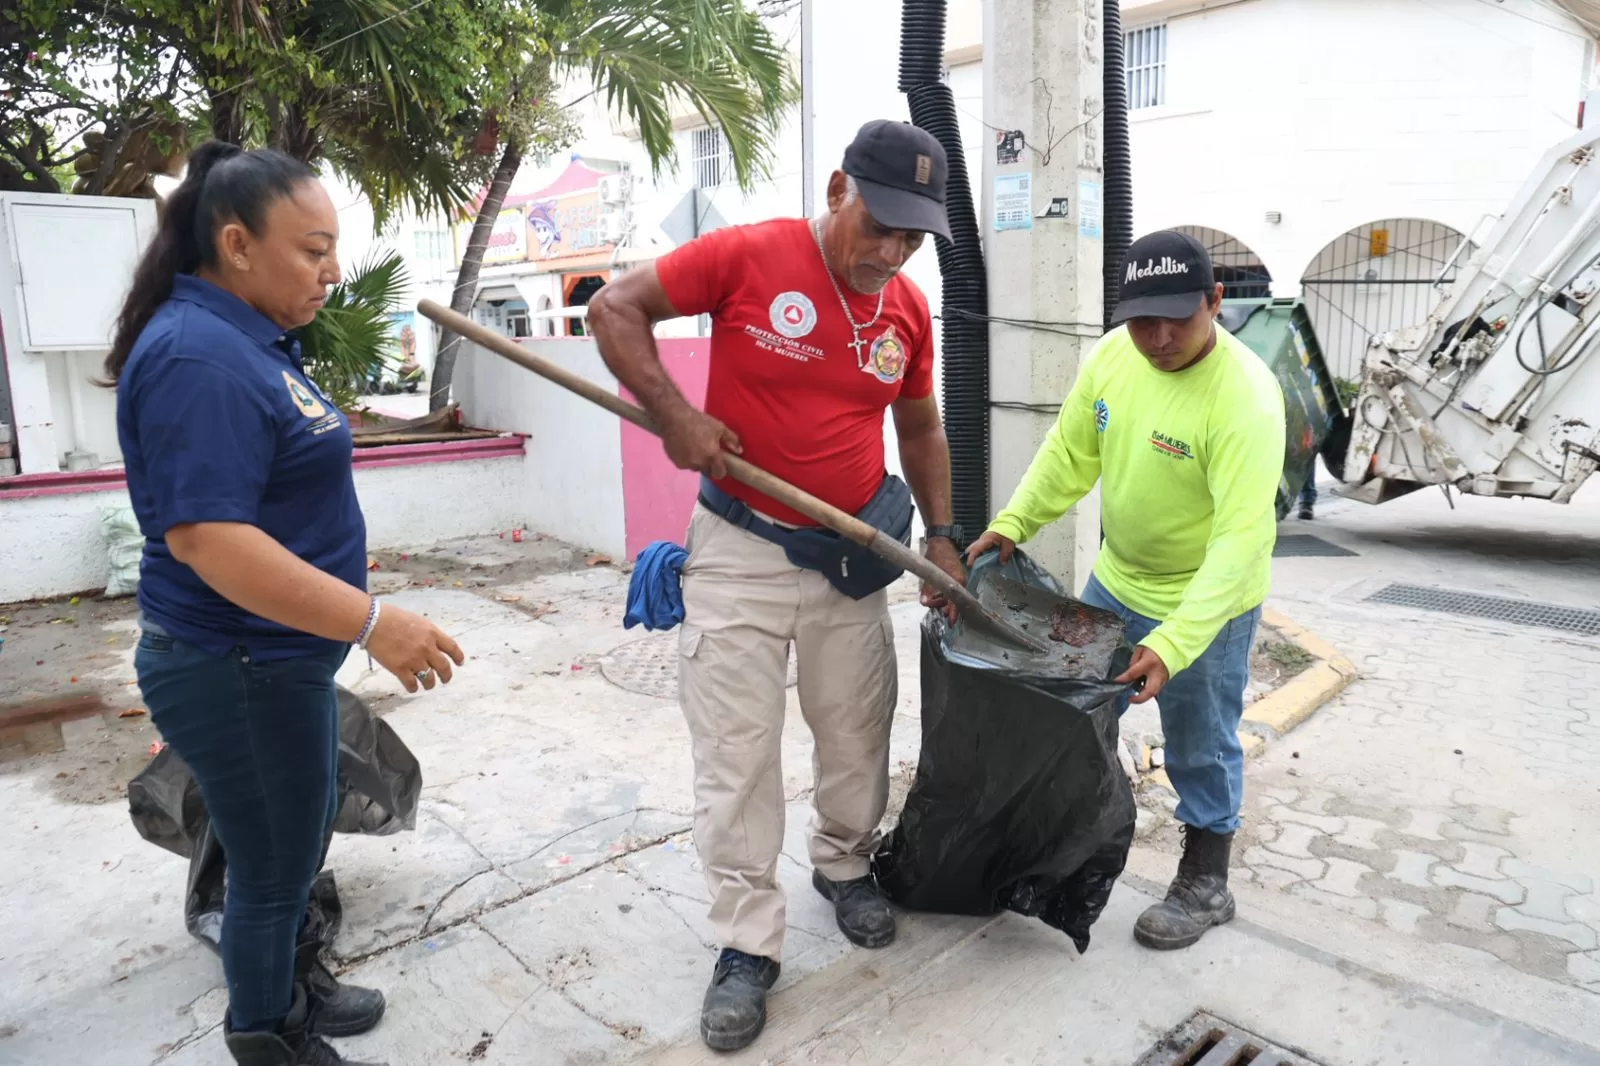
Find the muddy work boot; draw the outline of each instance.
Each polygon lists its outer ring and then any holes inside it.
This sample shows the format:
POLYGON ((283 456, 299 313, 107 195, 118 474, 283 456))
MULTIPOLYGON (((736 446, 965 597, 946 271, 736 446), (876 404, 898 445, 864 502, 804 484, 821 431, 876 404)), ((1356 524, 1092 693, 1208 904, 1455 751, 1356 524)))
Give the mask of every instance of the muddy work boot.
POLYGON ((893 941, 896 931, 895 921, 872 876, 842 881, 832 881, 814 869, 813 885, 822 896, 835 904, 837 926, 851 942, 859 946, 870 948, 885 947, 893 941))
POLYGON ((383 1066, 383 1064, 358 1063, 345 1060, 327 1043, 313 1032, 316 1010, 303 984, 296 984, 294 1004, 278 1032, 233 1032, 229 1020, 224 1020, 225 1045, 237 1066, 383 1066))
POLYGON ((732 1051, 742 1049, 752 1044, 765 1026, 767 993, 778 979, 781 964, 771 959, 751 955, 732 949, 724 949, 716 965, 711 983, 704 998, 701 1019, 701 1035, 707 1046, 717 1051, 732 1051))
POLYGON ((304 935, 296 947, 295 977, 297 982, 304 982, 315 1009, 312 1029, 317 1034, 330 1037, 354 1036, 372 1030, 383 1016, 386 1004, 383 994, 376 990, 340 983, 320 958, 324 943, 314 935, 304 935))
POLYGON ((1138 943, 1154 950, 1174 950, 1188 947, 1197 942, 1209 928, 1230 921, 1236 914, 1235 901, 1226 884, 1233 833, 1219 834, 1183 825, 1184 847, 1178 870, 1164 901, 1147 909, 1136 922, 1134 934, 1138 943))

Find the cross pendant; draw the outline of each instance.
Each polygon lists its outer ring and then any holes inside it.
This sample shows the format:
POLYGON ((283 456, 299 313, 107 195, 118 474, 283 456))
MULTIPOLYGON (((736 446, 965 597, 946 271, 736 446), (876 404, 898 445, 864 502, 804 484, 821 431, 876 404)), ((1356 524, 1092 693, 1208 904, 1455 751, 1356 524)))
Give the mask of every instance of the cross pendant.
POLYGON ((853 330, 853 340, 847 344, 855 351, 859 363, 862 357, 862 350, 866 345, 867 342, 861 337, 859 331, 853 330))

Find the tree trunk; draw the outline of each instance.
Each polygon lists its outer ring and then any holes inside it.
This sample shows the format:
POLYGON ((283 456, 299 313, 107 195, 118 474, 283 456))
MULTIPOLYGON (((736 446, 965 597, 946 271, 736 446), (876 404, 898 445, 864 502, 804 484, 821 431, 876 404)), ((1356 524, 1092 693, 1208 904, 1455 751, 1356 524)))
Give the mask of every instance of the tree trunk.
MULTIPOLYGON (((523 145, 510 141, 505 149, 477 215, 458 273, 450 304, 453 311, 469 317, 476 297, 478 280, 493 227, 523 156, 523 145)), ((431 381, 430 410, 439 410, 448 404, 461 336, 447 329, 441 335, 431 381)))

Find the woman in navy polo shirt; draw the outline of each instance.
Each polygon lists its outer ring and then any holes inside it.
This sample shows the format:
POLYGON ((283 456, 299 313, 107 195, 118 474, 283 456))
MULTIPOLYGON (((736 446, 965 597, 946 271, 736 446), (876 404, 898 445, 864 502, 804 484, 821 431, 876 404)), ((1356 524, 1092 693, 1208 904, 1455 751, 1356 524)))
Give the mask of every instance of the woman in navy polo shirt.
POLYGON ((139 592, 143 631, 135 663, 145 701, 163 737, 192 769, 227 859, 228 881, 221 949, 229 991, 225 1041, 237 1062, 256 1066, 339 1063, 322 1035, 351 1035, 376 1025, 384 1007, 381 993, 337 984, 302 937, 308 896, 335 813, 338 719, 334 675, 354 643, 414 691, 446 681, 463 658, 457 643, 425 619, 367 595, 365 525, 353 485, 352 440, 345 418, 305 375, 293 330, 311 322, 339 275, 336 209, 312 170, 285 155, 210 142, 193 153, 185 179, 164 206, 159 229, 136 272, 105 368, 118 390, 118 426, 132 501, 146 539, 139 592))

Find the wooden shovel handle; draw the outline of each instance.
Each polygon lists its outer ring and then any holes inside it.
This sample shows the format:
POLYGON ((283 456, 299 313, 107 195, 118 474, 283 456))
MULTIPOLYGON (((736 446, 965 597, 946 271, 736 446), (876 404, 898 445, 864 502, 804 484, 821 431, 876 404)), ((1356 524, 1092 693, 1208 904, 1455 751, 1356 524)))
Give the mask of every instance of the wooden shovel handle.
MULTIPOLYGON (((724 460, 730 475, 736 480, 785 505, 923 579, 953 603, 968 621, 1034 651, 1048 651, 1049 643, 1010 624, 981 604, 958 580, 921 555, 876 528, 735 455, 726 454, 724 460)), ((419 313, 502 357, 561 386, 657 436, 663 435, 661 429, 647 411, 596 383, 538 355, 510 339, 429 299, 418 303, 419 313)))

